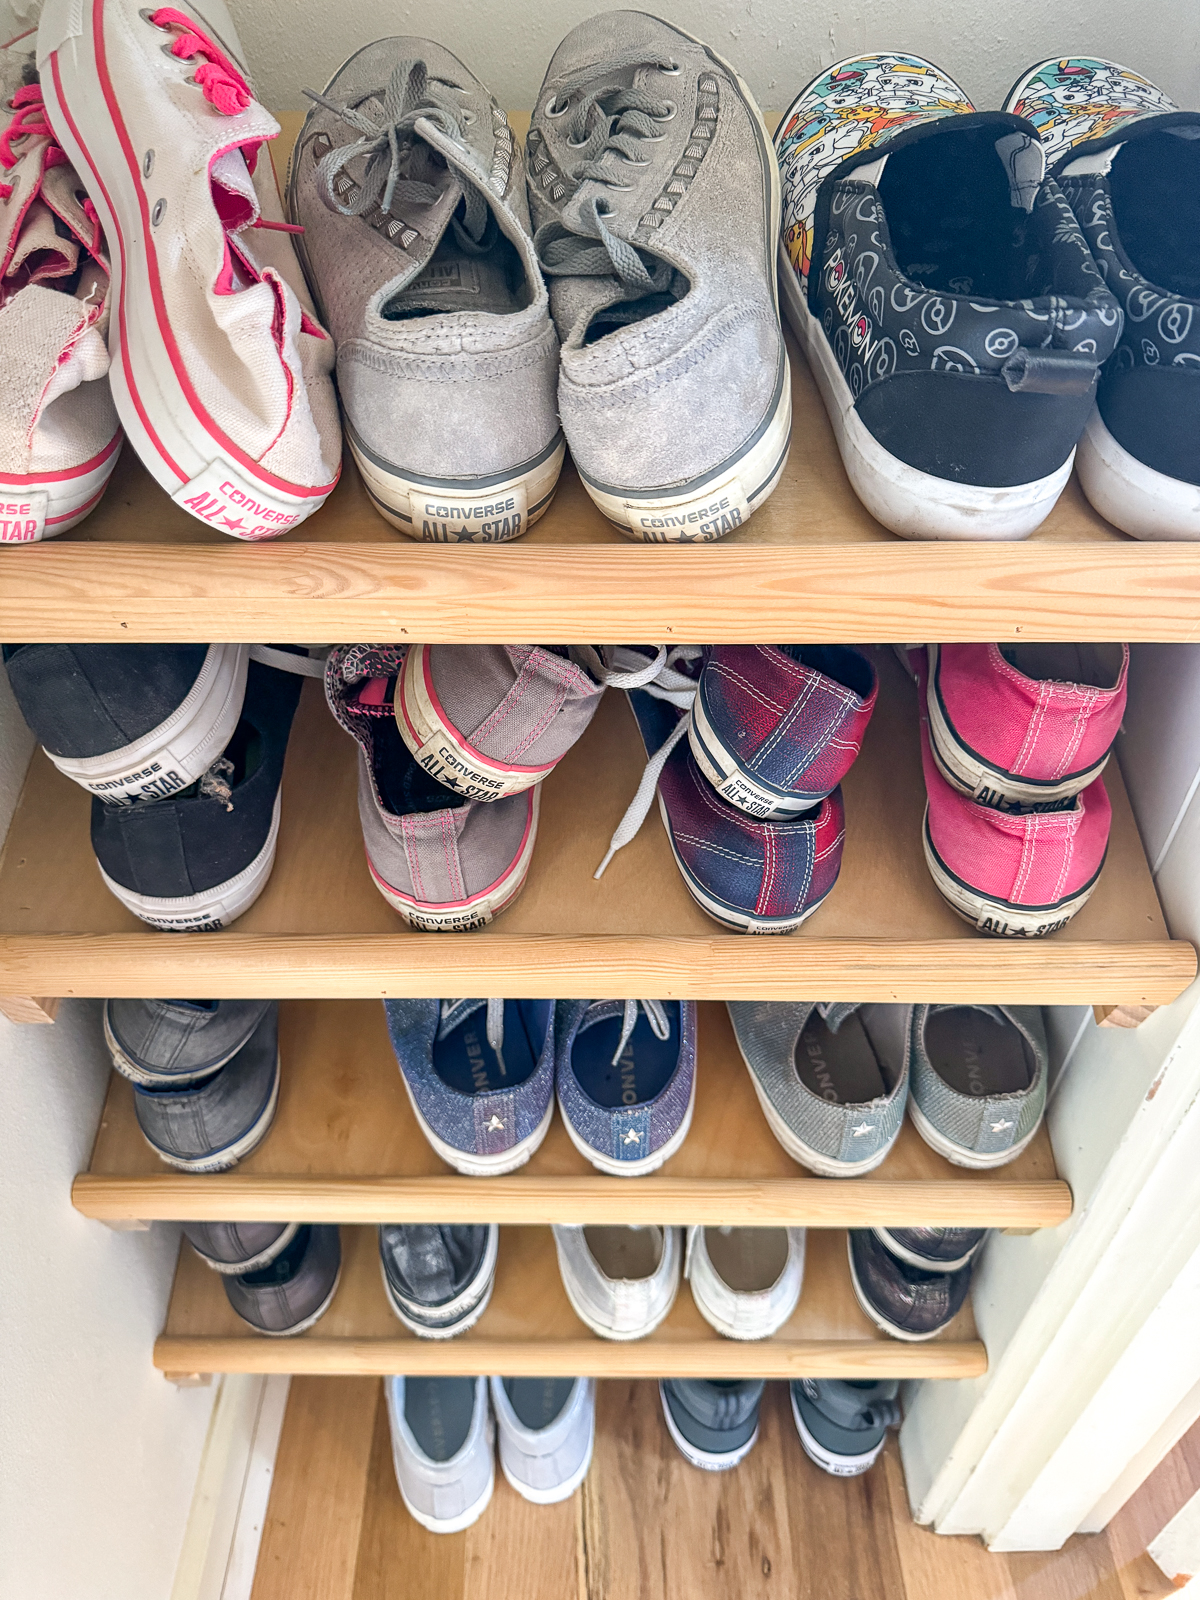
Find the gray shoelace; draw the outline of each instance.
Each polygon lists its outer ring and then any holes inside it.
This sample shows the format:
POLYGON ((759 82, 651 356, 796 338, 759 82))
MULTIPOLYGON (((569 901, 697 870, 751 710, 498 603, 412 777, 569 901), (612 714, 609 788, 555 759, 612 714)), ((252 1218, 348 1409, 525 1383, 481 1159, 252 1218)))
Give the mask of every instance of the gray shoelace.
MULTIPOLYGON (((645 165, 649 158, 643 146, 662 137, 660 125, 675 114, 671 102, 659 99, 640 88, 610 85, 591 90, 576 105, 567 128, 568 145, 579 152, 579 163, 571 174, 581 183, 590 181, 618 191, 630 188, 620 167, 645 165)), ((554 219, 543 224, 535 235, 535 246, 544 272, 551 276, 616 276, 627 298, 668 291, 674 274, 672 266, 639 250, 613 233, 605 220, 612 214, 609 204, 599 189, 590 199, 590 229, 582 235, 554 219)))
POLYGON ((670 1027, 668 1015, 662 1002, 655 1000, 635 1000, 625 999, 624 1005, 621 1034, 611 1062, 614 1067, 618 1065, 621 1055, 633 1032, 637 1021, 639 1004, 643 1010, 654 1036, 662 1042, 670 1038, 670 1027))
MULTIPOLYGON (((430 76, 423 60, 398 62, 386 89, 358 99, 356 104, 335 101, 320 93, 304 89, 304 95, 359 131, 361 138, 328 151, 317 166, 317 185, 323 201, 332 210, 346 216, 359 216, 377 205, 390 216, 394 202, 433 205, 442 191, 438 186, 407 177, 418 118, 430 121, 451 140, 465 147, 461 107, 453 101, 449 91, 463 92, 462 86, 430 76), (360 157, 367 158, 361 181, 344 197, 337 194, 336 181, 344 169, 360 157), (372 98, 380 102, 381 113, 377 121, 360 108, 372 98)), ((465 218, 453 222, 460 247, 469 252, 479 251, 491 213, 482 195, 475 187, 463 184, 465 218)))
MULTIPOLYGON (((487 1041, 497 1058, 501 1076, 506 1076, 506 1067, 503 1055, 504 1023, 504 1008, 505 1002, 503 998, 488 998, 486 1002, 485 1030, 487 1041)), ((445 1000, 441 1001, 441 1011, 440 1022, 443 1028, 451 1018, 455 1008, 462 1004, 461 1000, 445 1000)), ((442 1036, 440 1028, 438 1037, 442 1036)))

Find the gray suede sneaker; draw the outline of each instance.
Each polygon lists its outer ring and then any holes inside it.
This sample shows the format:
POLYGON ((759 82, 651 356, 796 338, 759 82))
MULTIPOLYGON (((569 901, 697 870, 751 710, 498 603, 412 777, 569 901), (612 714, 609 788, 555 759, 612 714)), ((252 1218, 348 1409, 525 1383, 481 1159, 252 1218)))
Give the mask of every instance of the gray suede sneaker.
POLYGON ((340 1234, 336 1225, 305 1224, 300 1228, 285 1250, 267 1265, 247 1273, 223 1278, 226 1295, 234 1311, 258 1332, 277 1338, 300 1334, 315 1324, 328 1308, 337 1292, 341 1266, 340 1234))
POLYGON ((337 376, 348 442, 377 508, 388 521, 414 538, 442 542, 499 542, 517 537, 543 514, 553 494, 565 452, 555 406, 558 346, 531 237, 521 155, 502 108, 459 60, 431 40, 405 37, 377 40, 348 59, 314 100, 293 154, 288 181, 289 215, 306 230, 298 242, 309 280, 337 343, 337 376))
POLYGON ((558 407, 575 462, 591 498, 624 533, 649 542, 707 542, 737 528, 772 492, 787 457, 791 415, 789 376, 778 311, 774 257, 780 217, 780 185, 774 152, 757 107, 741 78, 706 46, 661 20, 637 11, 613 11, 581 23, 562 41, 550 64, 531 122, 527 148, 528 179, 538 258, 550 282, 551 309, 563 344, 558 407))
POLYGON ((182 1085, 207 1077, 228 1063, 247 1042, 274 1001, 236 1000, 106 999, 103 1014, 104 1037, 116 1070, 135 1083, 147 1086, 182 1085))

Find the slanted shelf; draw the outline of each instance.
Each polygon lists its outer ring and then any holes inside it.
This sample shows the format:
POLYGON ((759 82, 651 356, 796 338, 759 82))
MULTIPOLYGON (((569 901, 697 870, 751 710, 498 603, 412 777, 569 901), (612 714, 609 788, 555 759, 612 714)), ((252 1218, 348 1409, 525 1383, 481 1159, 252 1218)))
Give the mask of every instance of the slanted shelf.
POLYGON ((1038 941, 986 938, 951 912, 929 878, 920 841, 925 793, 920 764, 915 687, 887 648, 875 651, 881 690, 862 753, 843 784, 847 834, 840 879, 822 907, 791 936, 757 939, 724 930, 701 911, 682 884, 656 807, 598 884, 592 878, 641 775, 644 755, 624 694, 608 692, 587 732, 546 782, 529 880, 516 904, 488 927, 463 934, 413 933, 379 895, 366 867, 356 801, 356 746, 331 718, 319 683, 306 684, 287 755, 277 858, 271 880, 258 902, 228 931, 185 935, 149 931, 105 889, 88 840, 89 797, 36 752, 0 865, 0 996, 183 995, 307 998, 466 994, 557 997, 566 995, 1152 1005, 1173 1000, 1196 974, 1193 946, 1168 937, 1115 758, 1105 773, 1114 816, 1106 865, 1090 902, 1064 930, 1038 941))
POLYGON ((186 1245, 182 1248, 165 1329, 154 1346, 154 1366, 178 1380, 215 1372, 372 1375, 385 1373, 536 1376, 704 1377, 979 1377, 988 1365, 968 1304, 944 1333, 925 1343, 900 1342, 880 1333, 858 1307, 850 1280, 845 1235, 837 1230, 815 1231, 808 1236, 804 1285, 796 1312, 777 1337, 757 1342, 730 1341, 718 1336, 699 1315, 685 1281, 666 1320, 650 1338, 626 1343, 599 1339, 575 1316, 560 1281, 552 1235, 547 1227, 502 1227, 495 1287, 489 1307, 475 1328, 455 1339, 423 1340, 408 1332, 389 1309, 382 1283, 376 1229, 366 1227, 342 1228, 343 1265, 340 1285, 330 1308, 310 1331, 288 1340, 257 1335, 230 1308, 220 1279, 186 1245))
POLYGON ((390 1044, 382 1004, 363 1001, 292 1001, 280 1007, 281 1088, 275 1120, 262 1145, 228 1174, 189 1176, 168 1169, 148 1147, 136 1123, 132 1085, 114 1073, 89 1170, 75 1178, 72 1202, 84 1215, 113 1223, 156 1220, 468 1223, 484 1218, 504 1223, 643 1223, 761 1226, 991 1226, 1024 1229, 1058 1225, 1071 1215, 1070 1188, 1058 1178, 1045 1129, 1016 1161, 990 1173, 955 1168, 926 1147, 908 1121, 886 1162, 865 1180, 839 1182, 812 1177, 783 1151, 767 1127, 722 1003, 706 1002, 700 1008, 696 1106, 691 1127, 680 1151, 656 1174, 634 1180, 599 1175, 573 1145, 558 1113, 541 1148, 525 1166, 504 1178, 482 1179, 459 1176, 434 1153, 413 1115, 390 1044))

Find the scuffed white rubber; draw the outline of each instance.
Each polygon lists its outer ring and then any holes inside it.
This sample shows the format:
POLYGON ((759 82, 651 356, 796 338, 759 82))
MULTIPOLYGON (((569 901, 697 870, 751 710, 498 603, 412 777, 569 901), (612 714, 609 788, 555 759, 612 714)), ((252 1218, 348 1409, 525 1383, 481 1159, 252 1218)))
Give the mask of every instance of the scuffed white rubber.
POLYGON ((1076 463, 1080 483, 1090 503, 1106 519, 1127 534, 1142 540, 1171 541, 1200 540, 1200 486, 1170 477, 1146 465, 1121 446, 1106 427, 1097 407, 1093 407, 1077 451, 1076 463))
POLYGON ((286 1225, 284 1231, 273 1244, 244 1262, 232 1263, 218 1261, 202 1252, 189 1240, 192 1249, 208 1268, 222 1276, 237 1276, 254 1272, 268 1265, 286 1250, 287 1246, 291 1243, 302 1224, 295 1222, 286 1225))
POLYGON ((664 1418, 671 1438, 688 1463, 703 1471, 718 1472, 729 1470, 739 1465, 753 1449, 759 1438, 759 1429, 757 1425, 749 1440, 735 1450, 720 1454, 704 1451, 690 1442, 683 1436, 675 1422, 660 1379, 659 1392, 664 1418))
POLYGON ((839 1456, 826 1449, 812 1434, 805 1424, 790 1383, 789 1394, 793 1418, 804 1451, 814 1463, 831 1475, 841 1477, 858 1476, 868 1471, 882 1453, 886 1439, 886 1435, 873 1450, 856 1456, 839 1456))
MULTIPOLYGON (((1041 1118, 1022 1140, 1001 1151, 984 1154, 965 1149, 941 1133, 923 1113, 914 1098, 910 1096, 907 1109, 914 1127, 926 1144, 950 1163, 968 1170, 990 1170, 1006 1165, 1015 1159, 1029 1146, 1041 1124, 1041 1118)), ((905 1256, 924 1271, 934 1270, 926 1264, 905 1256)))

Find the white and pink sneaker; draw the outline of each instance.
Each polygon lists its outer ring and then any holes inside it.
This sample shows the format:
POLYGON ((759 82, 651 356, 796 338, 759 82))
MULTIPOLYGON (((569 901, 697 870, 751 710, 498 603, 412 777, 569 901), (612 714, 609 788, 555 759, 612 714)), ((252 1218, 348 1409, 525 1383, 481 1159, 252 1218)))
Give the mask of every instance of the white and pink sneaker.
POLYGON ((51 127, 83 179, 111 244, 115 310, 110 330, 111 380, 117 411, 143 462, 178 504, 202 521, 235 537, 259 541, 286 532, 317 509, 336 484, 341 454, 340 424, 332 382, 333 342, 317 322, 285 222, 266 145, 281 129, 252 95, 236 34, 223 0, 154 8, 129 0, 46 0, 38 30, 37 54, 51 127))
POLYGON ((31 51, 9 48, 0 53, 0 361, 5 377, 0 408, 0 544, 27 544, 55 536, 81 520, 98 503, 120 452, 121 432, 108 381, 109 357, 106 343, 109 279, 106 247, 97 215, 48 124, 31 51))

